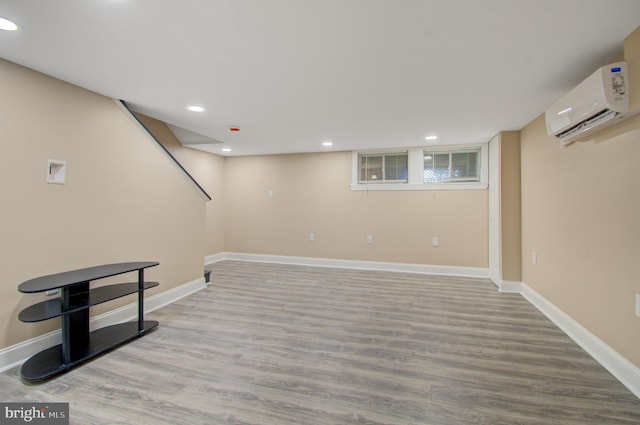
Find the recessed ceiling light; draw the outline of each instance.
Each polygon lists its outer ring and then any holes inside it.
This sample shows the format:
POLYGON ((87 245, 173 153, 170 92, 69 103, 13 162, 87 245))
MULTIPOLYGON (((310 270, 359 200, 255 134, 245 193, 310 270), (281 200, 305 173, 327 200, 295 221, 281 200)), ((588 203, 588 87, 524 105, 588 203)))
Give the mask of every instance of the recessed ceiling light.
POLYGON ((231 152, 232 150, 231 148, 225 147, 226 148, 222 148, 221 151, 224 152, 231 152))
POLYGON ((188 110, 194 112, 203 112, 205 109, 203 107, 195 105, 191 105, 187 107, 188 110))
POLYGON ((331 141, 325 141, 321 143, 323 144, 321 145, 328 147, 333 146, 333 142, 331 141))
POLYGON ((424 138, 427 140, 436 140, 439 138, 436 136, 428 136, 424 138))
POLYGON ((4 18, 0 18, 0 30, 10 31, 14 31, 18 29, 18 27, 16 24, 9 20, 4 18))

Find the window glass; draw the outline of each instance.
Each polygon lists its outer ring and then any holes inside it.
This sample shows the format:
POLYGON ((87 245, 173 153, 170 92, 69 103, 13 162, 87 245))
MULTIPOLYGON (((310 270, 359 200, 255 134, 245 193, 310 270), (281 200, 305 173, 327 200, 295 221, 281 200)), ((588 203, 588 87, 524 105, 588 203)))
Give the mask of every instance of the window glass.
POLYGON ((383 178, 382 168, 383 158, 381 155, 377 156, 369 155, 361 155, 360 160, 360 182, 382 180, 383 178))
POLYGON ((454 179, 477 180, 478 176, 478 152, 456 152, 452 154, 452 168, 451 177, 454 179))
POLYGON ((408 177, 408 159, 406 153, 401 155, 385 155, 385 180, 402 181, 407 181, 408 177))
POLYGON ((425 152, 424 159, 424 183, 438 183, 445 182, 449 177, 449 153, 445 153, 425 152))
POLYGON ((424 151, 424 168, 423 179, 424 183, 474 182, 480 181, 480 169, 479 164, 480 156, 478 148, 470 151, 424 151))
POLYGON ((383 153, 359 154, 359 183, 406 183, 408 180, 408 155, 406 151, 401 153, 383 153))

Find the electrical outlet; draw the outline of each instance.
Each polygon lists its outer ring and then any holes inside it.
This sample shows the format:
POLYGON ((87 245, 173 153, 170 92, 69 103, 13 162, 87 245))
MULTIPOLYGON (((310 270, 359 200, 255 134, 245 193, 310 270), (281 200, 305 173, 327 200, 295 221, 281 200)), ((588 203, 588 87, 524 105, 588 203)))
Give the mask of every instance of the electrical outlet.
POLYGON ((315 233, 309 233, 309 241, 311 242, 315 242, 315 233))
POLYGON ((640 294, 636 294, 635 312, 636 316, 640 317, 640 294))
POLYGON ((373 236, 371 235, 367 235, 367 244, 371 245, 372 243, 373 245, 373 236))
POLYGON ((434 247, 438 247, 439 245, 439 238, 437 237, 433 237, 432 240, 432 246, 434 247))
POLYGON ((537 253, 534 251, 532 254, 532 263, 533 265, 537 265, 537 253))
POLYGON ((269 190, 267 196, 268 194, 268 198, 271 199, 273 198, 273 190, 269 190))

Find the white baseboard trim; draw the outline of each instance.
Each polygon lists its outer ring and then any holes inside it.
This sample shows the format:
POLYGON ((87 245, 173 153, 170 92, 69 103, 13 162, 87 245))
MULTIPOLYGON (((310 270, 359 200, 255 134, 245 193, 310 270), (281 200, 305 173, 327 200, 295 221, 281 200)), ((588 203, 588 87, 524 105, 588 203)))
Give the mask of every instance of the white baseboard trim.
POLYGON ((5 348, 0 351, 0 373, 12 368, 21 364, 34 354, 53 346, 61 343, 61 334, 60 330, 56 330, 5 348))
POLYGON ((499 291, 502 293, 521 293, 522 282, 519 282, 503 280, 500 284, 499 287, 499 291))
POLYGON ((521 295, 545 315, 549 319, 607 370, 636 396, 640 399, 640 369, 633 364, 608 345, 534 290, 524 283, 521 283, 521 295))
MULTIPOLYGON (((0 373, 21 364, 33 355, 45 349, 61 343, 61 332, 59 329, 19 343, 0 350, 0 373)), ((207 286, 203 277, 151 296, 144 299, 145 314, 151 312, 205 288, 207 286)), ((90 318, 90 329, 94 330, 107 326, 132 320, 137 318, 137 301, 114 310, 90 318)))
POLYGON ((205 265, 224 260, 233 260, 253 262, 259 262, 308 266, 353 269, 428 274, 467 277, 473 277, 488 278, 488 268, 483 268, 448 266, 406 263, 383 262, 354 260, 332 259, 307 257, 255 254, 225 252, 205 257, 205 265))
POLYGON ((226 253, 222 252, 224 253, 219 253, 208 255, 204 257, 204 262, 205 266, 211 264, 227 259, 226 257, 226 253))

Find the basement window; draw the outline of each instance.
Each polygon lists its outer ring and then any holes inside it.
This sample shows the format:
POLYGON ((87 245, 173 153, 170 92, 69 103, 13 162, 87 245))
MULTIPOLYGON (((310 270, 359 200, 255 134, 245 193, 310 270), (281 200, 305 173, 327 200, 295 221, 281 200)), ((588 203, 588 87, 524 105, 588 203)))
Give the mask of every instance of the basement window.
POLYGON ((440 146, 407 148, 403 150, 359 151, 352 151, 352 190, 465 190, 488 189, 488 143, 474 145, 440 146))
POLYGON ((424 165, 423 182, 439 184, 445 183, 468 182, 480 182, 480 148, 456 151, 440 151, 424 150, 424 165))
POLYGON ((358 183, 363 184, 408 183, 408 157, 407 150, 403 152, 369 153, 359 153, 358 159, 359 165, 359 176, 358 183))

